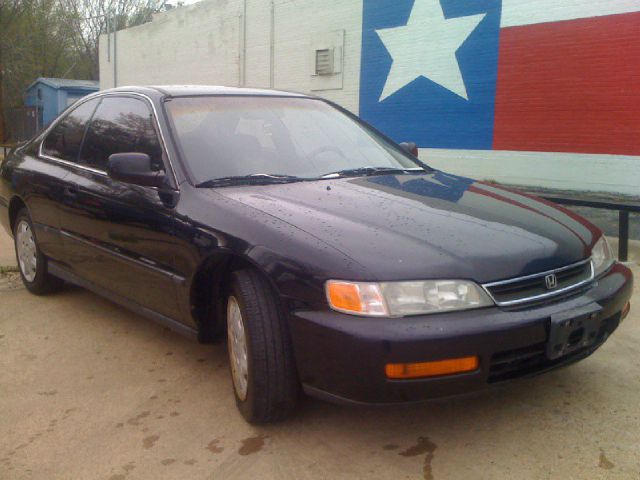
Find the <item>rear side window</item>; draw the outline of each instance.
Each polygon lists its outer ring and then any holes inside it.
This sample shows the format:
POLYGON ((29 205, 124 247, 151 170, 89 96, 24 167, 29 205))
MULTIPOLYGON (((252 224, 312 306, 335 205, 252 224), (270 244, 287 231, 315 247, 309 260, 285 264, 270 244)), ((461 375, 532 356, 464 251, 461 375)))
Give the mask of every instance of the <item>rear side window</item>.
POLYGON ((145 153, 150 156, 153 170, 164 170, 160 143, 154 127, 152 114, 150 108, 144 101, 128 97, 105 97, 100 104, 89 126, 80 158, 80 163, 101 170, 106 170, 109 156, 115 153, 145 153))
POLYGON ((48 134, 43 143, 42 150, 43 154, 67 161, 76 162, 79 154, 87 124, 91 117, 100 99, 94 99, 86 102, 74 109, 63 118, 48 134))

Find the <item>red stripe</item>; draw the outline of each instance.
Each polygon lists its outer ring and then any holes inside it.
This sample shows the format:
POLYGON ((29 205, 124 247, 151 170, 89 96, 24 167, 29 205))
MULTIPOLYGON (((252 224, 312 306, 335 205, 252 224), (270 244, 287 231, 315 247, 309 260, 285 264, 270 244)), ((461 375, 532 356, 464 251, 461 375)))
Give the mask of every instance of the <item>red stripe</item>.
POLYGON ((640 13, 633 13, 507 28, 501 29, 495 117, 494 149, 511 150, 640 155, 640 13))

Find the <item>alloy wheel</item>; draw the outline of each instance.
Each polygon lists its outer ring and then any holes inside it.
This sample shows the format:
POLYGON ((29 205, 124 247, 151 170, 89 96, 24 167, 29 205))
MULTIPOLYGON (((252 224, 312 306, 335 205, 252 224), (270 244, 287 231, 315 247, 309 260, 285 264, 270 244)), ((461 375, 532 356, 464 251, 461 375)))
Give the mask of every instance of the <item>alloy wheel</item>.
POLYGON ((37 252, 35 240, 31 227, 27 221, 21 220, 18 225, 16 231, 16 248, 18 261, 21 272, 25 279, 29 282, 33 282, 36 276, 37 266, 37 252))
POLYGON ((237 300, 234 296, 230 296, 228 300, 227 309, 227 320, 228 350, 234 387, 238 398, 242 401, 246 400, 248 387, 248 367, 247 344, 245 329, 241 311, 237 300))

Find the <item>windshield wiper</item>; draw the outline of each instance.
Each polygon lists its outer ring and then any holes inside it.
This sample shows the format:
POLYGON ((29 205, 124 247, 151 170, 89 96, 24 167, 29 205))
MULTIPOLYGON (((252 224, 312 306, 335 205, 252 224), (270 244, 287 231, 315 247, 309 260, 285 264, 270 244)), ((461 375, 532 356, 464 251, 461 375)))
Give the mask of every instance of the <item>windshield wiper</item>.
POLYGON ((286 183, 296 181, 301 181, 306 179, 296 176, 275 174, 259 173, 247 175, 231 176, 216 178, 201 182, 195 185, 198 188, 207 188, 221 186, 226 186, 246 184, 259 184, 286 183))
POLYGON ((422 172, 426 172, 426 170, 419 167, 411 168, 375 167, 370 166, 350 169, 345 169, 329 173, 313 178, 308 178, 289 175, 260 173, 245 175, 221 177, 201 182, 195 185, 198 188, 206 188, 247 184, 257 185, 262 184, 288 183, 293 182, 347 177, 368 176, 382 174, 398 174, 422 172))
POLYGON ((418 167, 410 168, 378 167, 369 166, 357 168, 340 170, 322 175, 317 178, 325 179, 346 177, 355 176, 368 176, 380 174, 399 174, 421 172, 425 172, 424 168, 418 167))

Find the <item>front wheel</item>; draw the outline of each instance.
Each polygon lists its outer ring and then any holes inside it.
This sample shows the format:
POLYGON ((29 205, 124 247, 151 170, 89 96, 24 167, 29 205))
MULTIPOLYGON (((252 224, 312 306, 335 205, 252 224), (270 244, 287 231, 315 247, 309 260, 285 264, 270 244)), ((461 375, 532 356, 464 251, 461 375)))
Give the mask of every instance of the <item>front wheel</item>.
POLYGON ((47 259, 41 252, 38 246, 32 223, 27 210, 24 208, 18 212, 14 226, 14 242, 18 266, 23 283, 28 290, 33 293, 39 295, 46 294, 59 288, 63 282, 59 279, 49 274, 47 270, 47 259))
POLYGON ((288 328, 271 286, 260 274, 252 270, 242 270, 233 273, 230 293, 227 299, 227 337, 230 366, 237 406, 247 421, 254 424, 274 422, 286 418, 293 410, 297 399, 298 385, 288 328))

